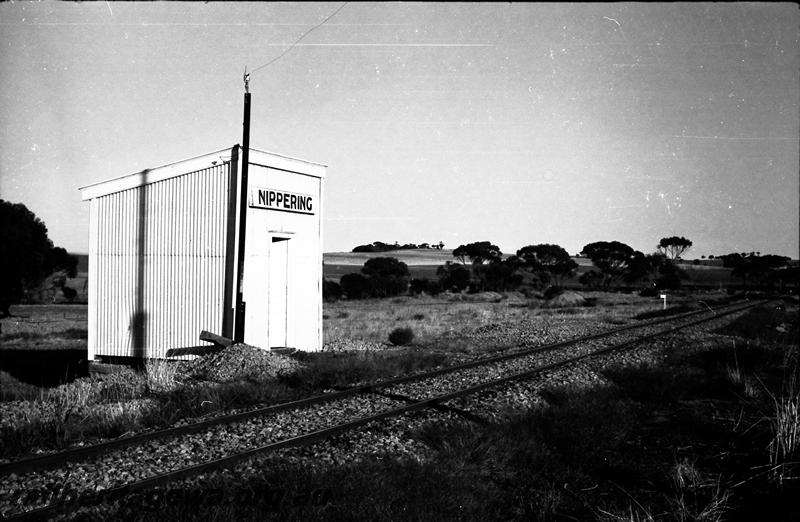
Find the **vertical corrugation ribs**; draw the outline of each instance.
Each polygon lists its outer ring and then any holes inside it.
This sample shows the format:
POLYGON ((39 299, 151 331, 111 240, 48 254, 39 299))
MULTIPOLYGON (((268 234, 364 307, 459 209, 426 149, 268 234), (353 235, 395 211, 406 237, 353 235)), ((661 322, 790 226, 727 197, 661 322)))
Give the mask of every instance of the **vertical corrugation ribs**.
POLYGON ((95 287, 92 291, 97 304, 94 310, 97 328, 95 339, 96 354, 100 356, 134 356, 139 348, 146 357, 165 357, 167 349, 198 345, 198 333, 203 329, 217 332, 222 321, 225 273, 227 198, 229 180, 228 163, 98 198, 95 264, 95 287), (142 346, 134 346, 137 314, 144 314, 142 346))

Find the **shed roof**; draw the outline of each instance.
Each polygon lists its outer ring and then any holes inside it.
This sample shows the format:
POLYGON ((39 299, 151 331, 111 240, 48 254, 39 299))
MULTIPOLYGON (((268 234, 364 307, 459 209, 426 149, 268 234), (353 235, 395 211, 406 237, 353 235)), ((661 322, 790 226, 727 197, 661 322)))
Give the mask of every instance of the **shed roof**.
MULTIPOLYGON (((232 149, 237 148, 241 151, 242 147, 238 144, 232 147, 219 150, 202 155, 167 164, 119 177, 84 186, 79 188, 83 200, 88 200, 137 187, 146 185, 215 166, 230 161, 232 149)), ((249 163, 320 178, 325 178, 326 165, 301 159, 256 149, 250 147, 249 163)))

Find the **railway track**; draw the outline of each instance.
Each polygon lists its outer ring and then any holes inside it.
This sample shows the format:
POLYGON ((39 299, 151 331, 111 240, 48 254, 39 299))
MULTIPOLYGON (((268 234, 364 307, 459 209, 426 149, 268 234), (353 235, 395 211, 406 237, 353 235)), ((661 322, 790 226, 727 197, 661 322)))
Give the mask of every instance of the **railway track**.
POLYGON ((544 346, 528 347, 450 367, 355 387, 310 398, 119 439, 95 445, 18 460, 0 465, 0 513, 11 520, 36 519, 49 517, 79 505, 91 505, 233 465, 257 456, 287 448, 309 444, 381 420, 428 408, 447 409, 449 401, 520 380, 592 357, 626 349, 636 344, 748 309, 759 302, 705 309, 615 329, 544 346))

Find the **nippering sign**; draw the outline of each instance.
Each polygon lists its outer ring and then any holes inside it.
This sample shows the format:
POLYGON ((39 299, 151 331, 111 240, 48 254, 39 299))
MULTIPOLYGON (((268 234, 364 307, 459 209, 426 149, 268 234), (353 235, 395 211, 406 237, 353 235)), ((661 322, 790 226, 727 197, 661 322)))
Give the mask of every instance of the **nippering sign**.
POLYGON ((249 206, 253 208, 261 208, 273 210, 306 214, 314 214, 315 210, 314 208, 315 204, 314 197, 310 195, 293 193, 275 189, 258 187, 253 187, 250 191, 250 195, 249 206))

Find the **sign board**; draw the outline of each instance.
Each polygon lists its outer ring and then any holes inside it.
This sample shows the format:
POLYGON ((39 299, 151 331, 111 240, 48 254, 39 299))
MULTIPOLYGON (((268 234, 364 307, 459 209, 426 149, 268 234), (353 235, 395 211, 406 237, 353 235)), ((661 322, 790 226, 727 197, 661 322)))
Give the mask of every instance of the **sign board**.
POLYGON ((253 208, 261 208, 273 210, 306 214, 314 214, 314 208, 315 204, 314 197, 310 195, 293 193, 275 189, 259 187, 252 187, 250 190, 249 206, 253 208))

